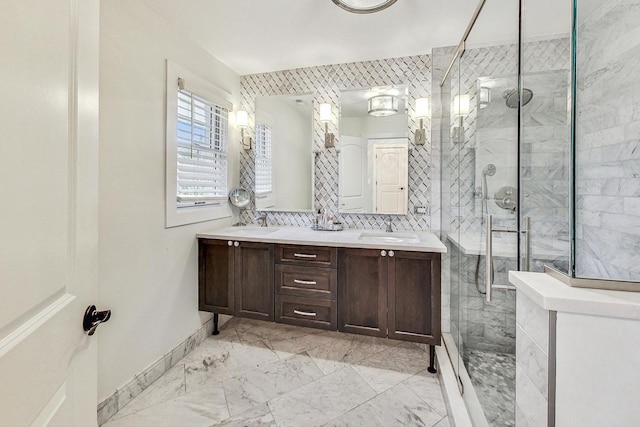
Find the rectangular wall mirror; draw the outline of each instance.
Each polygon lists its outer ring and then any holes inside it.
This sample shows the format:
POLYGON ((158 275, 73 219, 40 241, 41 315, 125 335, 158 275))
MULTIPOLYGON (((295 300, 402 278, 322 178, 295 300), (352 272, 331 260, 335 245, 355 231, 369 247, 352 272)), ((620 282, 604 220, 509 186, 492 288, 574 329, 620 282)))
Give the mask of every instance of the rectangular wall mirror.
POLYGON ((405 215, 408 209, 408 135, 407 90, 405 85, 391 86, 342 91, 340 105, 339 176, 339 212, 344 213, 391 214, 405 215))
POLYGON ((294 94, 290 95, 260 96, 255 99, 255 189, 256 209, 261 210, 303 212, 312 210, 314 195, 313 191, 314 173, 313 163, 314 157, 312 147, 313 117, 313 94, 294 94))

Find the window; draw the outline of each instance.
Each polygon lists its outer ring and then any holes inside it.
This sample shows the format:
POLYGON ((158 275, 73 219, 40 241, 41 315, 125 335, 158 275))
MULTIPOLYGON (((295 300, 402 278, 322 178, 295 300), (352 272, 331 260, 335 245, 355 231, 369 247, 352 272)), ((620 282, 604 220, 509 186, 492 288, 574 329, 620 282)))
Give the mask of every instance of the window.
POLYGON ((177 184, 176 199, 178 208, 213 205, 219 205, 221 200, 225 200, 228 192, 227 183, 227 140, 228 110, 206 99, 184 89, 178 89, 178 95, 176 141, 177 149, 177 184))
POLYGON ((271 126, 264 124, 256 123, 255 130, 255 189, 256 197, 264 197, 268 196, 273 192, 272 181, 272 153, 271 126))
POLYGON ((230 95, 194 74, 168 61, 167 65, 166 182, 166 226, 170 227, 221 218, 231 214, 227 199, 229 178, 228 155, 228 116, 233 104, 229 101, 230 95))

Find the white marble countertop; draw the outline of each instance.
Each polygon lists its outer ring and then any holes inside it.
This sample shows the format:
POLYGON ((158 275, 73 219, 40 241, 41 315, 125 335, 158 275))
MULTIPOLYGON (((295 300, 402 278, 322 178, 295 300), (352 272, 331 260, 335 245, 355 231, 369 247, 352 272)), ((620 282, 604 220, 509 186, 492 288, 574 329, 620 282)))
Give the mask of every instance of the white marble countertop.
POLYGON ((544 273, 509 271, 509 280, 513 285, 545 310, 595 315, 640 320, 640 293, 619 291, 601 290, 572 287, 544 273))
POLYGON ((382 230, 347 229, 340 231, 316 231, 303 227, 285 227, 275 226, 263 227, 247 226, 245 227, 228 227, 197 234, 197 238, 224 239, 229 239, 254 242, 341 247, 363 248, 425 252, 437 252, 442 253, 446 252, 446 247, 433 233, 422 231, 398 231, 390 233, 386 233, 382 230))

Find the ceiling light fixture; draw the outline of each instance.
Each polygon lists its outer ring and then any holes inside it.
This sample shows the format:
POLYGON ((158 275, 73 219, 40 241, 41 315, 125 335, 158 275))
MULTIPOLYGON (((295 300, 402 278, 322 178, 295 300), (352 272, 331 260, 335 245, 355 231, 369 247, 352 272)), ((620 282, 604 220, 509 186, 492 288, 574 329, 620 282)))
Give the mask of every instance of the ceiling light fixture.
POLYGON ((372 116, 381 117, 387 116, 394 115, 398 113, 398 97, 391 95, 380 95, 369 98, 368 103, 368 114, 372 116))
POLYGON ((332 0, 335 4, 343 9, 353 13, 357 13, 361 14, 377 12, 387 8, 395 3, 398 0, 332 0))

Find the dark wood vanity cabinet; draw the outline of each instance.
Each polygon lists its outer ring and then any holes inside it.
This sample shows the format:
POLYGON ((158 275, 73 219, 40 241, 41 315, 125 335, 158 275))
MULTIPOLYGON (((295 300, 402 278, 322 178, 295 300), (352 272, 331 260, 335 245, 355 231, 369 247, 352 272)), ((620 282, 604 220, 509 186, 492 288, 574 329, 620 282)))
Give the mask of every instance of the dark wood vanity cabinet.
POLYGON ((276 291, 275 300, 275 312, 276 322, 332 330, 337 330, 337 306, 336 301, 337 279, 337 249, 330 247, 287 245, 276 245, 275 284, 276 291))
POLYGON ((234 315, 234 289, 235 263, 233 242, 229 246, 228 241, 224 240, 198 239, 199 253, 199 310, 223 314, 234 315))
POLYGON ((247 242, 239 242, 238 246, 234 246, 234 285, 235 315, 262 320, 274 320, 274 244, 247 242))
POLYGON ((433 345, 440 345, 441 337, 441 287, 440 276, 441 272, 440 263, 441 255, 437 253, 431 253, 396 251, 392 257, 386 256, 389 262, 388 281, 388 298, 387 302, 388 318, 388 337, 396 339, 418 342, 433 345))
POLYGON ((362 249, 340 249, 338 255, 339 260, 338 273, 338 327, 340 331, 412 341, 436 345, 440 345, 440 253, 431 253, 362 249))
POLYGON ((338 276, 339 301, 338 326, 339 331, 383 337, 387 337, 387 287, 388 265, 387 259, 381 256, 381 250, 365 249, 339 249, 338 276))
POLYGON ((440 253, 435 253, 261 243, 246 242, 231 240, 199 239, 199 309, 219 314, 227 314, 303 326, 440 345, 440 253))
POLYGON ((199 239, 199 310, 222 314, 226 314, 265 320, 274 320, 274 315, 274 244, 205 239, 199 239))

